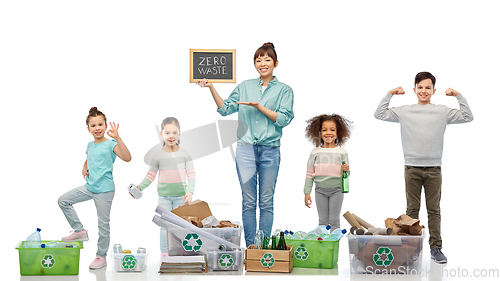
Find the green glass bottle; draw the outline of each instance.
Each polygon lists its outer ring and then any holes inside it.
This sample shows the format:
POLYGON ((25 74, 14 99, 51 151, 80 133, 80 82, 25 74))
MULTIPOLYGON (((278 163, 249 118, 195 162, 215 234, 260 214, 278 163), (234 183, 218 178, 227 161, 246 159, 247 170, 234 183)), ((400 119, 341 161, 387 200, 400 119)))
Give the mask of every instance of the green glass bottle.
POLYGON ((269 249, 269 238, 266 236, 264 236, 263 242, 262 249, 269 249))
POLYGON ((274 235, 272 235, 271 240, 271 250, 277 250, 276 240, 276 236, 274 235))
MULTIPOLYGON (((349 177, 347 172, 346 171, 342 171, 341 178, 341 192, 344 193, 348 193, 349 191, 349 177)), ((345 163, 345 161, 343 161, 342 164, 343 166, 345 163)))

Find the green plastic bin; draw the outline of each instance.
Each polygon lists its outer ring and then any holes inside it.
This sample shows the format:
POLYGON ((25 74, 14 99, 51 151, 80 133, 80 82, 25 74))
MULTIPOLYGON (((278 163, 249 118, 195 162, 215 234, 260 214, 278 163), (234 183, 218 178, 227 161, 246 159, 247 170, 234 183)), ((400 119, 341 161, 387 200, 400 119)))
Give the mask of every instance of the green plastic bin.
MULTIPOLYGON (((20 241, 16 248, 19 252, 19 257, 20 273, 22 276, 37 275, 79 275, 79 267, 80 251, 83 247, 83 242, 80 241, 76 242, 71 242, 71 244, 78 244, 79 248, 23 248, 24 241, 20 241)), ((43 244, 47 243, 52 241, 42 241, 43 244)))
POLYGON ((294 250, 293 256, 294 260, 293 267, 307 268, 311 268, 332 269, 336 265, 338 261, 339 241, 328 241, 308 240, 286 239, 286 245, 292 245, 294 250))

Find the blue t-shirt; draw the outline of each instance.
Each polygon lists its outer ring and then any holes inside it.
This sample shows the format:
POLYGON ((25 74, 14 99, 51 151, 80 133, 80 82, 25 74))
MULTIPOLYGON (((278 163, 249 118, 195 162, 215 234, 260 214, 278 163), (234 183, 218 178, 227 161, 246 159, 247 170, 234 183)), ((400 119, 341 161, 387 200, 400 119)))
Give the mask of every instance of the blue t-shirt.
POLYGON ((117 144, 116 140, 107 140, 101 143, 90 142, 87 147, 87 166, 89 174, 88 178, 86 180, 86 185, 88 190, 94 193, 102 193, 116 190, 115 189, 113 178, 113 164, 116 158, 116 154, 112 151, 117 144))

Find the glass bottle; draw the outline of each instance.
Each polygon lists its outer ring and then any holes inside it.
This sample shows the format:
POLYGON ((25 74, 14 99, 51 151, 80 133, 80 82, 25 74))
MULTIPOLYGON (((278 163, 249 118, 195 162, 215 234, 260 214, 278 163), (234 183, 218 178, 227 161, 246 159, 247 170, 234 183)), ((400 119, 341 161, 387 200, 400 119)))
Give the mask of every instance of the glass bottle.
POLYGON ((269 249, 269 238, 266 236, 264 236, 263 242, 262 249, 269 249))
MULTIPOLYGON (((346 171, 342 171, 341 178, 341 192, 344 193, 348 193, 349 191, 349 177, 347 172, 346 171)), ((343 161, 342 164, 343 166, 345 163, 345 161, 343 161)))
POLYGON ((276 240, 276 236, 274 235, 272 235, 271 240, 271 250, 277 250, 276 240))
POLYGON ((286 250, 286 244, 284 236, 284 232, 282 232, 284 231, 280 232, 280 237, 278 243, 277 250, 286 250))

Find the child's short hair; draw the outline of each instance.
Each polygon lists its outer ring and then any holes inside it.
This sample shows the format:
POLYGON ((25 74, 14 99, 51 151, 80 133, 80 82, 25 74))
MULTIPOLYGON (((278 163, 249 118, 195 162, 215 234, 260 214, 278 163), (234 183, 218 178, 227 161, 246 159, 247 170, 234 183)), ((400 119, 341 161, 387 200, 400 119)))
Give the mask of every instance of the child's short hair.
POLYGON ((97 107, 92 107, 89 111, 89 113, 86 119, 86 123, 88 127, 89 125, 89 121, 91 116, 92 117, 103 116, 105 123, 106 124, 107 124, 107 120, 105 114, 98 110, 97 107))
POLYGON ((419 72, 415 77, 415 86, 420 82, 423 80, 427 79, 431 79, 433 85, 433 89, 435 87, 436 79, 430 72, 419 72))
POLYGON ((324 114, 312 118, 306 121, 308 124, 305 130, 305 135, 316 147, 323 146, 323 140, 321 137, 321 131, 322 125, 324 121, 331 121, 335 122, 336 126, 337 134, 337 138, 335 141, 335 145, 342 146, 350 137, 350 132, 352 128, 352 121, 340 115, 334 114, 324 114))

